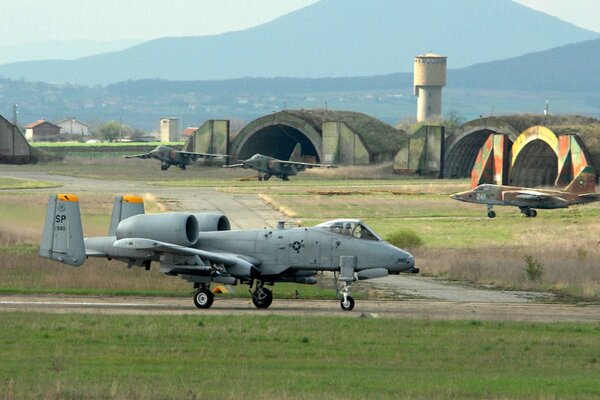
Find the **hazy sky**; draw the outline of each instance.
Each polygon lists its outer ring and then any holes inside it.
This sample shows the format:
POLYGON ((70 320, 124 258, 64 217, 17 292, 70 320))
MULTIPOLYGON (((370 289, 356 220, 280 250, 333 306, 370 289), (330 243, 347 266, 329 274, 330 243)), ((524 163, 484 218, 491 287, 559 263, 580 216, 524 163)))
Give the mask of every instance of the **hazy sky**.
MULTIPOLYGON (((89 39, 97 40, 146 39, 168 36, 192 36, 214 34, 234 30, 242 30, 266 22, 286 13, 313 3, 319 0, 114 0, 12 0, 4 0, 0 16, 0 46, 51 40, 66 40, 89 39)), ((582 27, 600 32, 600 0, 517 0, 522 4, 558 17, 582 27)))

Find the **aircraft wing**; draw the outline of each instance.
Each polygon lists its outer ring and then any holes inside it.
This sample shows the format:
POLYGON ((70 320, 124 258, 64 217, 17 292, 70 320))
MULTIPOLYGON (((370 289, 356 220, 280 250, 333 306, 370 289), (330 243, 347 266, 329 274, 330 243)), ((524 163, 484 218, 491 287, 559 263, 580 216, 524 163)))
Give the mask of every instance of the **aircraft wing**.
POLYGON ((595 199, 600 199, 600 194, 596 193, 585 193, 587 194, 582 194, 578 195, 578 197, 592 200, 595 199))
POLYGON ((530 206, 535 207, 542 203, 554 202, 558 205, 568 205, 568 201, 558 196, 545 193, 533 190, 517 190, 515 191, 507 191, 502 194, 503 200, 508 201, 515 201, 525 206, 530 206))
POLYGON ((255 277, 261 274, 257 268, 260 264, 258 261, 241 255, 214 252, 163 242, 142 238, 128 238, 115 241, 113 245, 115 247, 126 249, 142 250, 154 252, 159 254, 166 253, 187 256, 197 256, 204 260, 208 260, 214 263, 226 265, 228 272, 234 275, 241 275, 255 277))
POLYGON ((280 165, 286 167, 292 166, 300 169, 313 168, 323 167, 324 168, 336 168, 336 166, 327 164, 307 163, 303 162, 285 161, 279 161, 280 165))
POLYGON ((202 153, 183 151, 174 151, 175 153, 187 156, 198 158, 216 158, 220 157, 222 158, 226 157, 230 157, 229 156, 221 154, 202 153))
POLYGON ((142 153, 144 154, 130 155, 124 155, 123 157, 128 159, 133 158, 139 158, 143 159, 152 158, 154 157, 149 153, 142 153))
POLYGON ((237 164, 225 165, 224 164, 223 168, 244 168, 244 164, 242 163, 237 164))

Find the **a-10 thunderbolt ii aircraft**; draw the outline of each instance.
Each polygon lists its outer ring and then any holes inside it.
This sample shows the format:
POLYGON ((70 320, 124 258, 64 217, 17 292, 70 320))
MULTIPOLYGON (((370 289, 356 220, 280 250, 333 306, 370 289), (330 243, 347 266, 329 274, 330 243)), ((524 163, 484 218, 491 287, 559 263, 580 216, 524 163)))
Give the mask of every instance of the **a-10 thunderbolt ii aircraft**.
POLYGON ((333 271, 340 284, 341 308, 352 311, 355 302, 348 292, 352 281, 383 277, 402 272, 418 272, 412 255, 386 242, 361 221, 353 219, 331 221, 312 227, 285 228, 282 223, 277 229, 231 230, 229 220, 222 213, 174 213, 144 214, 143 199, 135 196, 116 196, 108 236, 83 238, 77 195, 61 194, 50 196, 39 255, 73 266, 81 266, 88 257, 100 257, 125 262, 129 268, 135 266, 150 269, 152 262, 158 262, 162 273, 171 276, 178 276, 193 283, 196 290, 193 299, 197 308, 210 308, 214 299, 210 287, 212 283, 229 284, 248 284, 256 308, 268 308, 273 300, 272 292, 266 286, 281 282, 292 282, 315 285, 318 271, 333 271))
POLYGON ((122 157, 129 159, 132 158, 138 158, 143 159, 152 158, 161 161, 161 170, 166 171, 171 165, 175 165, 185 171, 186 166, 193 164, 198 158, 224 158, 229 156, 221 154, 199 153, 194 152, 180 151, 167 146, 160 145, 148 153, 132 155, 126 155, 122 157))
POLYGON ((289 176, 293 176, 302 171, 308 168, 316 168, 320 167, 329 168, 335 168, 335 165, 312 163, 307 163, 299 161, 301 158, 301 146, 298 142, 288 161, 286 161, 260 154, 255 154, 249 160, 244 160, 237 164, 228 165, 222 166, 225 168, 236 168, 253 169, 259 172, 259 180, 268 180, 272 176, 278 177, 285 181, 289 181, 289 176))
POLYGON ((547 209, 566 208, 571 205, 587 203, 600 200, 600 194, 595 193, 595 184, 596 176, 591 166, 586 166, 572 182, 563 190, 557 190, 539 189, 488 184, 482 184, 469 191, 453 194, 452 199, 471 203, 486 204, 489 218, 493 218, 497 215, 492 209, 494 205, 513 206, 519 207, 521 213, 527 217, 536 217, 538 212, 534 209, 547 209))

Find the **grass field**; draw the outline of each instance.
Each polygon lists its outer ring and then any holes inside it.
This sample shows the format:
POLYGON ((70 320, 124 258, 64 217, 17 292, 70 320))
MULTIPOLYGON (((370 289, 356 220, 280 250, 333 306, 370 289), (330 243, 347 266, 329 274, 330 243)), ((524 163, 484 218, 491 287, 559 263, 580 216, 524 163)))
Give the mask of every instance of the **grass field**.
POLYGON ((15 189, 36 189, 43 188, 58 187, 58 185, 48 182, 28 180, 9 178, 0 178, 0 190, 15 189))
POLYGON ((593 399, 600 397, 600 350, 598 343, 600 328, 596 325, 582 325, 468 322, 443 322, 334 318, 255 316, 177 316, 170 317, 30 314, 26 313, 0 313, 0 396, 7 399, 29 398, 188 399, 226 398, 349 399, 433 399, 466 398, 509 399, 515 398, 558 399, 566 398, 593 399))

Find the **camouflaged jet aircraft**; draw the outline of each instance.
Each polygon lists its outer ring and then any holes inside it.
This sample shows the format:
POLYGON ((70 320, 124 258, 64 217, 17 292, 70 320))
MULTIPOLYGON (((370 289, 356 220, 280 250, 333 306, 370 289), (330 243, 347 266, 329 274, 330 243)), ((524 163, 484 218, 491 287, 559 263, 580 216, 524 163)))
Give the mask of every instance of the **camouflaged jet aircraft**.
POLYGON ((285 181, 289 181, 289 176, 293 176, 307 168, 315 168, 319 167, 330 168, 335 168, 334 165, 311 163, 296 161, 301 159, 301 148, 298 142, 288 161, 281 160, 260 154, 253 155, 250 159, 241 161, 241 163, 230 165, 225 165, 224 168, 236 168, 253 169, 259 171, 259 180, 269 180, 272 175, 280 178, 285 181))
POLYGON ((176 150, 167 146, 160 145, 148 153, 133 155, 126 155, 122 157, 129 159, 132 158, 139 158, 144 159, 151 158, 156 159, 161 161, 161 170, 166 171, 171 165, 175 165, 185 171, 187 165, 191 165, 199 158, 220 158, 229 157, 229 156, 221 154, 199 153, 176 150))
POLYGON ((451 196, 452 199, 472 203, 487 204, 488 218, 493 218, 497 215, 492 209, 494 205, 511 206, 519 207, 521 213, 527 217, 536 217, 538 212, 534 209, 547 209, 566 208, 571 205, 587 203, 600 200, 600 194, 595 193, 596 174, 591 166, 586 166, 574 180, 563 190, 538 189, 487 184, 480 185, 469 191, 457 193, 451 196))
POLYGON ((273 299, 272 292, 264 286, 282 282, 315 284, 318 271, 333 271, 342 309, 352 311, 355 302, 348 292, 353 281, 383 277, 402 272, 418 273, 413 255, 386 242, 360 220, 352 219, 331 221, 312 227, 285 228, 282 223, 275 229, 231 230, 228 218, 220 213, 175 213, 145 214, 142 198, 134 196, 116 196, 108 236, 83 238, 77 195, 68 194, 50 195, 40 251, 40 256, 74 266, 81 266, 88 257, 98 257, 117 260, 126 263, 129 269, 135 266, 150 270, 152 261, 160 264, 160 271, 169 276, 178 276, 192 283, 196 291, 193 298, 195 306, 202 309, 210 308, 214 298, 210 288, 211 284, 247 284, 251 290, 253 304, 258 308, 269 308, 273 299))

